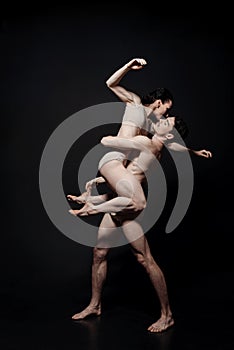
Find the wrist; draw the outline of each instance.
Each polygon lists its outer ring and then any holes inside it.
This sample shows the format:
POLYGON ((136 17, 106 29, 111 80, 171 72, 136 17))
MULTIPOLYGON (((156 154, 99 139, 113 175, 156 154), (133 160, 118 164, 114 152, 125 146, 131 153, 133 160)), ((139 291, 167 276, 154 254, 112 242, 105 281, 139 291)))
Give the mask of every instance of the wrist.
POLYGON ((128 71, 131 70, 131 66, 130 68, 129 63, 128 63, 123 66, 124 70, 128 71))

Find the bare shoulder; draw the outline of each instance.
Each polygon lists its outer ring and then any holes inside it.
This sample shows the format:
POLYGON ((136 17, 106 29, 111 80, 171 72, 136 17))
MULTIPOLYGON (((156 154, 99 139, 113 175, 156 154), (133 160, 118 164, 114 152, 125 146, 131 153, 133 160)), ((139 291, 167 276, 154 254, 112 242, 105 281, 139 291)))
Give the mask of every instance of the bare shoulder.
POLYGON ((141 100, 140 96, 135 93, 136 92, 128 91, 129 95, 129 99, 128 99, 127 103, 131 105, 139 105, 141 104, 141 100))
POLYGON ((134 137, 134 140, 137 142, 144 144, 146 146, 150 146, 152 142, 151 139, 150 139, 146 136, 142 135, 138 135, 134 137))

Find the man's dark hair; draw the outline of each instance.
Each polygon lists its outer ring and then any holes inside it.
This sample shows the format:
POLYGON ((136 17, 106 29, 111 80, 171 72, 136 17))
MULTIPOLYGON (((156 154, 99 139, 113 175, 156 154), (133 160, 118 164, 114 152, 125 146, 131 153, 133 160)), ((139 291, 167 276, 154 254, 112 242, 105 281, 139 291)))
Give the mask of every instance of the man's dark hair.
POLYGON ((185 139, 189 133, 189 130, 187 125, 185 121, 179 116, 167 115, 167 117, 173 117, 175 118, 175 122, 174 127, 178 132, 182 138, 183 139, 185 139))
POLYGON ((153 91, 141 97, 141 103, 144 104, 150 104, 156 101, 157 100, 161 100, 163 104, 166 102, 171 100, 173 104, 174 100, 173 102, 174 99, 172 94, 168 89, 163 87, 158 87, 160 88, 157 88, 153 91))

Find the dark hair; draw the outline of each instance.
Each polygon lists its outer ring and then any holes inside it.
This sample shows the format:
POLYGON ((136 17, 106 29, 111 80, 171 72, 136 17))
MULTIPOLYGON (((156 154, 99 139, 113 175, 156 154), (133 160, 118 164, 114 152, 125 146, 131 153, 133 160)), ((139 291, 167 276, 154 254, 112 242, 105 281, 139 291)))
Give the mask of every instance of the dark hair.
POLYGON ((178 132, 182 138, 183 139, 185 139, 189 133, 189 130, 187 125, 183 119, 179 116, 167 115, 167 117, 173 117, 175 118, 175 122, 174 127, 178 132))
POLYGON ((150 104, 156 101, 157 100, 161 100, 163 104, 171 99, 172 103, 174 99, 172 94, 168 89, 163 87, 158 87, 160 88, 157 88, 153 91, 147 94, 142 96, 141 99, 142 104, 150 104))

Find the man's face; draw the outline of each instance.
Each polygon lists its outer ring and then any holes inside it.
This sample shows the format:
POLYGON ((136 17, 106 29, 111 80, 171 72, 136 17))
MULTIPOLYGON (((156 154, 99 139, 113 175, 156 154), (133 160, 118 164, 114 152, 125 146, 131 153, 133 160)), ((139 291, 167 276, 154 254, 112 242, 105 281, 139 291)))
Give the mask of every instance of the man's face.
POLYGON ((166 135, 166 134, 171 132, 173 129, 175 122, 175 118, 173 117, 169 117, 165 119, 164 118, 160 119, 155 125, 155 130, 157 134, 161 136, 166 135))
POLYGON ((153 113, 155 116, 157 120, 158 120, 168 114, 169 111, 172 107, 172 102, 171 100, 167 101, 164 103, 163 104, 161 100, 156 100, 153 104, 153 113))
POLYGON ((163 103, 165 104, 161 103, 160 104, 160 105, 157 110, 158 117, 159 116, 161 117, 166 115, 172 107, 172 101, 170 100, 165 102, 163 103))

